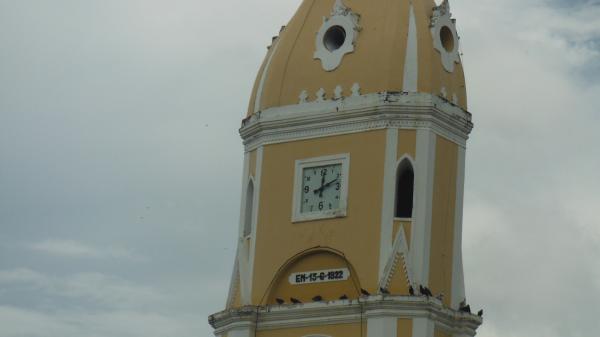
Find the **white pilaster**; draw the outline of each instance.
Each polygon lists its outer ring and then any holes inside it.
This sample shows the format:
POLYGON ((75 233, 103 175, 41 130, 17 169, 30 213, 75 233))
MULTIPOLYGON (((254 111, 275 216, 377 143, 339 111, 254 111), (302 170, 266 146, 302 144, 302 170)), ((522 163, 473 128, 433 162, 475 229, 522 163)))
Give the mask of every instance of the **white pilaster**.
POLYGON ((398 129, 394 128, 388 128, 386 134, 385 161, 383 183, 383 199, 381 218, 380 254, 379 257, 379 277, 380 283, 383 276, 385 268, 391 254, 393 244, 392 240, 395 196, 396 166, 397 149, 398 141, 398 129))
POLYGON ((242 301, 247 297, 245 284, 247 277, 247 265, 248 257, 244 246, 245 244, 242 239, 243 235, 244 222, 246 209, 246 203, 248 183, 250 179, 249 169, 250 157, 250 152, 245 152, 242 177, 242 185, 240 203, 240 215, 238 229, 238 240, 236 256, 236 261, 234 265, 234 269, 231 280, 230 291, 227 302, 229 305, 233 299, 235 288, 235 282, 239 279, 240 294, 242 301))
POLYGON ((418 129, 417 133, 415 171, 415 179, 413 215, 413 225, 411 233, 411 242, 410 259, 414 274, 414 282, 417 284, 428 285, 429 269, 431 224, 435 165, 436 143, 436 135, 431 129, 418 129))
POLYGON ((254 183, 254 196, 253 211, 252 230, 249 257, 249 272, 247 285, 248 287, 247 292, 249 295, 246 304, 250 304, 252 295, 251 292, 253 280, 253 275, 257 233, 257 225, 259 213, 261 184, 262 178, 262 168, 264 147, 260 146, 257 150, 254 183))
POLYGON ((435 325, 432 319, 419 317, 413 319, 413 332, 412 337, 433 337, 435 330, 435 325))
POLYGON ((464 190, 465 168, 465 162, 466 152, 465 148, 459 146, 458 151, 456 193, 456 204, 454 224, 453 260, 452 283, 452 287, 451 306, 456 309, 458 308, 459 304, 465 297, 465 292, 464 277, 462 257, 462 230, 463 210, 464 190))
POLYGON ((367 321, 367 337, 397 337, 397 317, 377 317, 375 318, 369 318, 367 321))

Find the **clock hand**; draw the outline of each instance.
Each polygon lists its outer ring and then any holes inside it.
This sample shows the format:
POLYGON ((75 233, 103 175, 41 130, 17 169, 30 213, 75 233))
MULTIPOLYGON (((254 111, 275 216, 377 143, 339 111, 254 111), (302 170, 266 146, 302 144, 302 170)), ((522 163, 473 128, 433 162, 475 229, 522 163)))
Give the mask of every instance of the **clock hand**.
POLYGON ((324 187, 325 178, 326 174, 323 174, 322 176, 321 183, 321 187, 318 189, 320 190, 319 193, 319 197, 322 198, 323 191, 324 187))
POLYGON ((313 191, 315 195, 316 194, 320 194, 320 197, 322 197, 322 191, 324 188, 325 177, 326 176, 322 175, 321 184, 321 186, 313 191))
POLYGON ((314 190, 314 192, 315 194, 320 193, 327 187, 328 187, 339 179, 339 177, 323 185, 318 189, 314 190))

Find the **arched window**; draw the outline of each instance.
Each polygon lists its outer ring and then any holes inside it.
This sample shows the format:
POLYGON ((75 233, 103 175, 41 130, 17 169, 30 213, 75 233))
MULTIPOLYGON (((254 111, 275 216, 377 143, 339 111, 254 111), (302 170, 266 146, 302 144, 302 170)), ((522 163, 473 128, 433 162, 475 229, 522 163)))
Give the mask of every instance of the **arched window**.
POLYGON ((244 222, 243 237, 249 236, 252 232, 253 210, 253 205, 254 191, 253 182, 254 181, 250 180, 247 187, 246 194, 244 216, 244 222))
POLYGON ((414 185, 414 173, 412 165, 408 159, 404 159, 398 166, 396 178, 395 212, 395 217, 400 218, 412 218, 414 185))

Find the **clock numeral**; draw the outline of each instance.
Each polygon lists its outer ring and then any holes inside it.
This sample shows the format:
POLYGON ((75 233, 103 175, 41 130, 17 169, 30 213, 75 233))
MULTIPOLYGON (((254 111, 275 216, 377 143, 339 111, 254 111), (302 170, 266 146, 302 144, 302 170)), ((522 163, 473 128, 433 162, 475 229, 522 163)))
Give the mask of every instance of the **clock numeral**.
POLYGON ((326 169, 322 169, 321 172, 321 176, 326 176, 327 174, 327 169, 325 168, 326 169))
POLYGON ((329 208, 331 211, 332 207, 332 205, 330 202, 329 204, 329 208))
POLYGON ((323 202, 320 202, 318 206, 319 210, 321 210, 325 207, 324 206, 323 202))
POLYGON ((341 186, 339 182, 337 183, 336 184, 336 190, 338 190, 339 191, 341 186))
POLYGON ((306 178, 307 181, 310 181, 311 179, 310 175, 309 177, 308 175, 306 178))
POLYGON ((307 193, 309 192, 309 186, 305 186, 304 188, 304 192, 307 193))

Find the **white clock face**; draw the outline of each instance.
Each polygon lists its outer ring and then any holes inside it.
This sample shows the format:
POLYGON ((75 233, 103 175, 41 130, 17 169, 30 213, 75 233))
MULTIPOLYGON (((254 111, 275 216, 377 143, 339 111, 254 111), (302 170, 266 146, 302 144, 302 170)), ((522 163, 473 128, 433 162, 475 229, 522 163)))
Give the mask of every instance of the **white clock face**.
POLYGON ((302 179, 301 202, 300 213, 320 213, 334 211, 340 209, 340 201, 342 190, 342 181, 344 178, 342 172, 342 164, 338 163, 324 166, 305 167, 302 172, 302 179))

